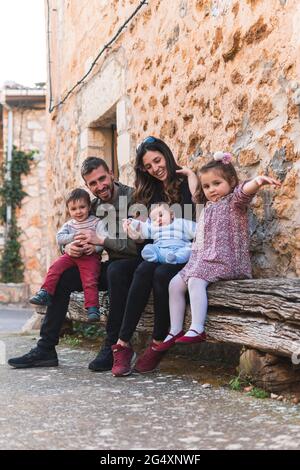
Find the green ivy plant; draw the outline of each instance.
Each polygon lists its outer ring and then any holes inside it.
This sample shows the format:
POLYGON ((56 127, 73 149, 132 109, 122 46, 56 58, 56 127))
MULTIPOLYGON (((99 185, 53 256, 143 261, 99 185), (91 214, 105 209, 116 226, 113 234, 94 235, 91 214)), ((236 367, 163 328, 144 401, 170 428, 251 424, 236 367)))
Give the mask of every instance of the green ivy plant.
POLYGON ((20 254, 20 244, 18 240, 20 233, 17 225, 16 214, 16 209, 21 206, 21 202, 27 193, 23 191, 21 176, 29 174, 31 167, 31 163, 34 158, 35 151, 27 152, 22 151, 14 147, 12 152, 11 171, 11 179, 7 180, 4 176, 7 170, 5 166, 3 167, 2 176, 3 185, 0 188, 0 221, 6 224, 6 208, 11 205, 12 213, 11 221, 6 238, 4 249, 0 263, 0 280, 5 283, 12 282, 23 282, 23 276, 24 268, 20 254))

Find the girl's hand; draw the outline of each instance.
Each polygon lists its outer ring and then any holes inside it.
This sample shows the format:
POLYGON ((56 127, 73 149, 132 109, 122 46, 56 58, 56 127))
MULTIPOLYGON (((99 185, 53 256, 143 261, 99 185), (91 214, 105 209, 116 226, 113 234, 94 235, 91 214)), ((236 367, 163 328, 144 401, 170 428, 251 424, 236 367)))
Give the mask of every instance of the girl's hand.
POLYGON ((255 183, 257 184, 259 188, 265 185, 273 185, 279 187, 281 186, 281 182, 273 178, 266 176, 262 175, 260 176, 256 176, 258 177, 254 178, 255 183))
POLYGON ((243 187, 243 191, 247 194, 253 195, 257 193, 260 188, 265 185, 273 185, 277 187, 281 187, 281 183, 277 180, 273 178, 266 176, 262 175, 254 178, 246 182, 243 187))

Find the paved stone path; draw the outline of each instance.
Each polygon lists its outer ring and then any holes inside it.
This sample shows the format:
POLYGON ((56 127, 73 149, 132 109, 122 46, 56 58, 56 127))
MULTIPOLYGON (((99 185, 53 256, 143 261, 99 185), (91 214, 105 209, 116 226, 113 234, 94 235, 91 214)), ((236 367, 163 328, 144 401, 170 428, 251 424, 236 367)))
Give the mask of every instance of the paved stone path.
POLYGON ((33 310, 28 308, 20 308, 12 306, 10 307, 4 306, 6 307, 0 306, 0 333, 7 332, 15 332, 20 331, 26 322, 33 314, 33 310))
MULTIPOLYGON (((46 368, 15 370, 6 365, 0 365, 0 449, 145 449, 181 449, 296 449, 300 447, 300 406, 268 400, 260 400, 220 387, 204 389, 198 381, 164 373, 157 373, 150 375, 135 375, 125 378, 115 378, 109 373, 92 373, 87 368, 87 364, 94 356, 94 352, 62 346, 58 348, 60 363, 59 368, 46 368)), ((0 338, 6 347, 7 358, 26 352, 35 345, 36 337, 1 333, 0 338)))

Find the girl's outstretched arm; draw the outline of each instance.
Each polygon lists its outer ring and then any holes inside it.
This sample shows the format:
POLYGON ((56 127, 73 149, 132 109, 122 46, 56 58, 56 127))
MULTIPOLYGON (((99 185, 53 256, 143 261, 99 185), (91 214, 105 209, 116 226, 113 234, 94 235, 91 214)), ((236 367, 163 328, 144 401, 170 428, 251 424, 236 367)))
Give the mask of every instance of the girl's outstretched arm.
POLYGON ((252 195, 256 193, 262 186, 267 185, 272 185, 278 187, 282 186, 281 185, 280 181, 277 180, 268 176, 261 175, 256 177, 251 180, 247 181, 243 186, 243 192, 248 195, 252 195))

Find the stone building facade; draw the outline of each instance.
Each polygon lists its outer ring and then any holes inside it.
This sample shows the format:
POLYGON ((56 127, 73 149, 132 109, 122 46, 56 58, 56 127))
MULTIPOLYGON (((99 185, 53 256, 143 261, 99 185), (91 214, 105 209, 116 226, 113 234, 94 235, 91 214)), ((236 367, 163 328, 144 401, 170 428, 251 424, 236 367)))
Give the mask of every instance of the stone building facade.
MULTIPOLYGON (((21 244, 21 254, 24 265, 24 282, 32 293, 40 287, 47 265, 47 245, 48 241, 47 220, 47 199, 46 163, 45 157, 46 147, 46 93, 44 89, 10 88, 2 89, 1 98, 1 142, 0 165, 5 164, 8 139, 8 113, 12 113, 12 141, 18 150, 27 151, 35 151, 30 173, 22 178, 23 189, 28 195, 23 199, 21 208, 17 212, 17 220, 21 233, 19 240, 21 244)), ((3 241, 4 227, 1 227, 3 241)))
POLYGON ((299 212, 300 190, 299 180, 300 156, 300 3, 295 0, 149 0, 128 23, 126 27, 97 60, 95 65, 80 85, 75 88, 62 105, 56 106, 82 77, 88 72, 99 53, 142 2, 135 0, 49 0, 50 52, 51 105, 54 109, 49 115, 49 146, 47 152, 47 176, 50 207, 48 226, 50 230, 49 257, 56 255, 54 236, 65 215, 64 194, 76 185, 82 185, 79 166, 85 157, 95 155, 105 157, 124 183, 133 183, 133 164, 136 145, 148 135, 159 136, 169 144, 180 163, 200 167, 215 150, 225 149, 233 152, 238 172, 243 179, 263 172, 282 180, 282 187, 277 191, 264 190, 254 199, 251 223, 254 275, 259 276, 300 276, 300 216, 299 212))

